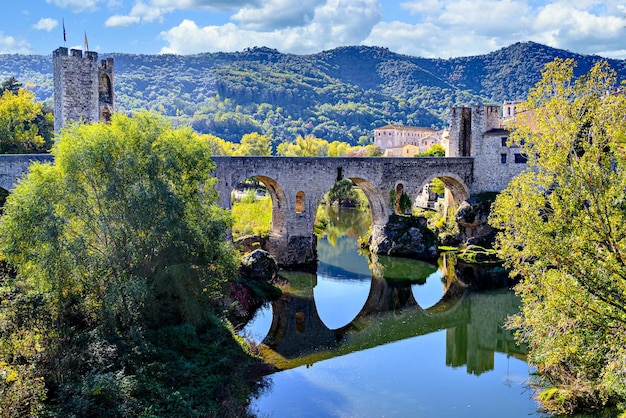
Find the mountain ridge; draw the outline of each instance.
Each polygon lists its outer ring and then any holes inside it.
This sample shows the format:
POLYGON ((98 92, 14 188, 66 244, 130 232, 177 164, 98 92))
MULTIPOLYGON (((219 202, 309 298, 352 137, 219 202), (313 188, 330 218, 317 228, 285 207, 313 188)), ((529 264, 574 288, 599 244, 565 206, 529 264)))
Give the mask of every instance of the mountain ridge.
MULTIPOLYGON (((501 104, 505 100, 523 99, 540 78, 543 66, 556 58, 574 58, 578 63, 575 74, 586 73, 596 61, 606 60, 622 80, 626 79, 626 61, 579 54, 531 42, 519 42, 486 54, 446 59, 417 57, 396 53, 386 48, 370 46, 345 46, 306 55, 288 54, 266 47, 256 47, 230 53, 223 52, 188 55, 154 55, 115 53, 98 54, 102 57, 112 56, 115 60, 116 111, 129 112, 139 109, 149 109, 170 117, 178 123, 189 124, 198 132, 209 133, 237 142, 244 133, 255 132, 271 135, 276 143, 293 140, 298 135, 313 135, 329 140, 339 140, 353 144, 371 141, 373 128, 389 123, 396 123, 441 128, 447 125, 449 109, 453 106, 481 103, 501 104)), ((0 55, 0 81, 14 76, 35 92, 38 100, 52 104, 52 70, 51 55, 0 55)))

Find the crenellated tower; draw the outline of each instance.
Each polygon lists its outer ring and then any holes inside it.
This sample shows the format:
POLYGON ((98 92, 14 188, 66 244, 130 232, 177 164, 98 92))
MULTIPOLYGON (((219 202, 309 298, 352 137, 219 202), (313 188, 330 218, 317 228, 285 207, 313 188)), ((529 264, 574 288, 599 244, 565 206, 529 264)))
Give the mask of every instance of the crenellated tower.
POLYGON ((114 111, 114 62, 112 57, 98 63, 98 53, 93 51, 69 50, 64 47, 59 47, 53 53, 54 104, 55 132, 59 132, 69 121, 76 121, 82 123, 107 122, 110 118, 114 111))

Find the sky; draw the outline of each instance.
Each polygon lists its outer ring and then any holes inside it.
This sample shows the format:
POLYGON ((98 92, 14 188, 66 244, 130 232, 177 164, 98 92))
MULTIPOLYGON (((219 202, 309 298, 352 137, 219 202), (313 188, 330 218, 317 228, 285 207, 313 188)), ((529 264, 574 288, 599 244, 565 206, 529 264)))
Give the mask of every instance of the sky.
POLYGON ((147 54, 170 53, 187 55, 208 52, 226 52, 239 51, 256 46, 267 46, 285 53, 308 54, 350 45, 381 46, 399 53, 428 58, 447 58, 485 54, 519 42, 531 41, 582 54, 594 54, 609 58, 626 59, 626 0, 295 0, 13 0, 3 2, 3 12, 0 17, 0 53, 13 53, 47 55, 60 46, 84 49, 86 38, 89 49, 101 53, 126 53, 147 54))

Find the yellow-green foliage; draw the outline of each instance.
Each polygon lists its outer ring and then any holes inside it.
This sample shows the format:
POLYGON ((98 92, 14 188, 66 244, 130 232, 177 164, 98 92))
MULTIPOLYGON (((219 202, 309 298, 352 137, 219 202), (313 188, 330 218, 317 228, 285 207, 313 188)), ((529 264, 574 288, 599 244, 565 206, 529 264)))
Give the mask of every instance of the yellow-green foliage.
POLYGON ((232 210, 232 214, 234 222, 232 231, 234 239, 249 235, 254 235, 264 237, 269 235, 271 226, 272 212, 272 201, 270 196, 255 198, 252 190, 252 199, 248 193, 242 200, 233 203, 232 210))
POLYGON ((117 113, 109 124, 71 125, 56 139, 54 165, 36 164, 8 197, 0 223, 0 250, 16 273, 8 279, 0 275, 0 416, 242 416, 249 388, 245 377, 247 356, 211 312, 226 280, 236 277, 237 257, 225 235, 232 222, 228 211, 219 208, 211 174, 214 167, 209 146, 187 129, 174 129, 159 117, 144 112, 128 117, 117 113), (223 409, 226 398, 238 409, 223 409))
POLYGON ((570 60, 557 60, 545 67, 542 81, 533 89, 523 106, 532 116, 533 125, 517 125, 511 138, 528 158, 530 169, 514 179, 493 203, 490 224, 502 230, 497 239, 498 253, 523 280, 516 288, 522 299, 521 312, 509 323, 518 329, 518 338, 530 345, 529 362, 537 368, 539 385, 550 389, 540 397, 545 407, 556 412, 590 408, 626 401, 626 259, 626 162, 619 142, 626 131, 626 96, 615 93, 616 76, 606 63, 597 64, 583 77, 573 81, 574 63, 570 60))

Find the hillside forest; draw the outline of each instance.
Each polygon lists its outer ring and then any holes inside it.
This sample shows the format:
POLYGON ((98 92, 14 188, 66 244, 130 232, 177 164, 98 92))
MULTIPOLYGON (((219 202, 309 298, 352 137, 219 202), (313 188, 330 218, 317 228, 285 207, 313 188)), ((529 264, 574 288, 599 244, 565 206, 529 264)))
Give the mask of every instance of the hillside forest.
MULTIPOLYGON (((244 135, 254 133, 270 138, 274 149, 283 142, 295 143, 296 138, 311 136, 330 142, 339 141, 355 146, 371 144, 373 137, 373 129, 390 123, 441 128, 447 127, 450 107, 483 103, 499 104, 507 100, 525 99, 530 88, 539 81, 541 68, 556 58, 573 58, 577 63, 575 75, 586 73, 602 57, 581 55, 531 42, 515 44, 485 55, 444 59, 428 59, 397 54, 384 48, 359 46, 342 47, 310 55, 285 54, 267 47, 256 47, 233 53, 210 53, 186 56, 164 55, 139 55, 119 53, 99 54, 101 59, 111 55, 114 59, 115 106, 117 112, 128 113, 141 109, 153 111, 169 118, 176 125, 188 125, 201 134, 210 134, 227 141, 239 143, 244 135)), ((46 56, 36 55, 0 55, 0 81, 14 77, 35 94, 36 100, 51 108, 53 87, 51 54, 46 56)), ((621 79, 626 78, 626 61, 608 60, 621 79)))

